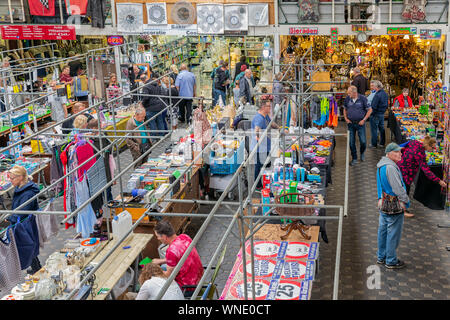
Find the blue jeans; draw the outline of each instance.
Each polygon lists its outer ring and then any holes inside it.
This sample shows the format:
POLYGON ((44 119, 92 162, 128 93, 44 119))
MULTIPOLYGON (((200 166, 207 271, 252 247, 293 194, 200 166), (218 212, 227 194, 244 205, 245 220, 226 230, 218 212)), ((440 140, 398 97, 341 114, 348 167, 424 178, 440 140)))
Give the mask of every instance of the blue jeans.
POLYGON ((226 92, 221 90, 219 90, 214 88, 214 92, 213 105, 214 106, 218 103, 219 99, 219 97, 220 95, 225 106, 226 102, 226 92))
POLYGON ((370 117, 371 139, 371 145, 376 147, 377 146, 378 136, 378 130, 380 134, 380 145, 385 145, 385 139, 384 118, 384 114, 372 114, 370 117))
POLYGON ((356 139, 356 133, 358 134, 360 145, 360 154, 364 153, 366 149, 366 132, 365 123, 362 127, 358 124, 350 123, 349 125, 348 123, 348 128, 350 136, 350 148, 353 160, 357 160, 356 139))
POLYGON ((398 261, 396 251, 398 247, 401 237, 402 229, 404 218, 404 214, 388 215, 384 213, 380 212, 378 234, 378 249, 377 256, 378 260, 385 260, 385 263, 389 265, 395 265, 398 261))
MULTIPOLYGON (((149 122, 149 123, 150 130, 165 130, 165 126, 164 124, 165 120, 162 113, 155 118, 149 122)), ((147 120, 155 116, 158 112, 148 111, 146 115, 147 115, 147 120)), ((149 135, 156 136, 163 136, 167 133, 161 132, 151 132, 151 134, 149 135)), ((156 139, 151 139, 154 140, 156 139)))

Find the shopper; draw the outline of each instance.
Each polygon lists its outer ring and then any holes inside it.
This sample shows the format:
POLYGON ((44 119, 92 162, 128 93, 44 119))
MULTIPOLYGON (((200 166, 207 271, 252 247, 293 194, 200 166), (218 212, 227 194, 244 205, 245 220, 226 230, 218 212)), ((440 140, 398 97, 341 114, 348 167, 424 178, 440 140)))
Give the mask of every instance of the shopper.
POLYGON ((281 104, 286 98, 285 91, 284 87, 281 81, 283 77, 283 73, 279 72, 275 75, 275 77, 272 90, 273 96, 273 104, 276 105, 281 105, 281 104))
POLYGON ((73 78, 70 75, 70 67, 71 66, 67 65, 63 67, 62 72, 60 75, 59 79, 61 83, 65 84, 70 84, 70 86, 73 82, 73 78))
MULTIPOLYGON (((157 239, 165 245, 168 245, 164 258, 155 258, 152 262, 160 265, 165 264, 167 265, 167 270, 163 273, 168 277, 169 277, 191 243, 192 239, 187 234, 181 234, 177 236, 171 224, 168 221, 162 220, 156 224, 154 231, 157 239)), ((197 285, 203 274, 203 266, 196 248, 194 247, 189 254, 183 265, 175 278, 175 280, 182 289, 186 285, 188 286, 197 285)), ((186 297, 193 294, 194 289, 187 289, 185 295, 186 297)))
MULTIPOLYGON (((258 143, 261 136, 271 121, 269 115, 271 111, 271 100, 263 100, 257 113, 252 120, 251 126, 252 132, 252 136, 249 153, 250 151, 251 153, 258 143)), ((255 169, 255 173, 254 177, 255 181, 259 174, 263 165, 271 150, 270 129, 268 134, 257 148, 256 156, 255 169)), ((271 127, 275 129, 279 129, 279 125, 273 122, 271 127)), ((261 179, 258 180, 257 187, 259 189, 263 188, 262 187, 261 179)))
MULTIPOLYGON (((15 166, 8 171, 8 177, 13 186, 15 187, 12 200, 12 210, 16 210, 20 206, 39 193, 40 190, 36 183, 34 183, 31 176, 29 176, 27 170, 21 166, 15 166)), ((27 248, 31 251, 29 253, 34 256, 31 262, 31 266, 27 271, 28 274, 33 274, 40 270, 42 266, 41 265, 37 255, 39 254, 39 244, 36 244, 36 248, 27 248)), ((19 213, 10 215, 7 219, 11 224, 14 224, 24 220, 30 215, 26 214, 17 214, 19 213)), ((35 199, 18 210, 29 211, 38 211, 39 207, 37 199, 35 199)), ((35 225, 37 223, 33 220, 35 225)))
MULTIPOLYGON (((427 163, 425 151, 431 152, 436 149, 436 139, 429 136, 426 136, 423 141, 411 140, 406 143, 401 145, 403 147, 402 152, 402 158, 397 164, 400 169, 406 188, 407 194, 410 194, 411 185, 419 171, 422 170, 427 178, 432 181, 439 184, 441 187, 446 188, 446 182, 437 177, 430 169, 427 163)), ((405 217, 414 217, 414 214, 407 210, 405 213, 405 217)))
MULTIPOLYGON (((74 126, 73 125, 74 120, 76 117, 66 120, 62 125, 62 132, 65 133, 70 133, 72 130, 74 126)), ((86 109, 86 105, 82 102, 78 102, 73 105, 72 110, 72 115, 79 113, 86 109)), ((82 113, 87 119, 87 121, 89 121, 93 118, 92 114, 91 116, 87 110, 86 112, 82 113)))
POLYGON ((249 68, 249 66, 246 61, 246 56, 244 55, 240 57, 240 60, 237 64, 236 62, 234 77, 234 83, 237 79, 237 76, 246 69, 249 68), (244 70, 242 70, 242 66, 245 66, 245 68, 244 70))
MULTIPOLYGON (((104 162, 107 181, 112 181, 113 172, 111 170, 110 157, 113 157, 113 149, 110 142, 108 138, 104 137, 100 138, 95 136, 99 135, 99 131, 98 129, 99 123, 97 119, 92 119, 87 123, 87 128, 90 131, 85 135, 92 135, 95 137, 90 137, 94 146, 98 150, 103 150, 101 149, 106 148, 101 154, 96 155, 96 160, 99 160, 101 156, 104 162)), ((111 185, 106 190, 106 198, 108 202, 113 200, 111 185)))
MULTIPOLYGON (((135 161, 150 148, 152 144, 150 139, 146 138, 145 136, 150 135, 144 131, 147 130, 146 125, 141 125, 144 123, 146 116, 146 111, 144 107, 138 106, 136 109, 135 114, 128 121, 126 127, 127 132, 131 132, 130 136, 126 140, 127 145, 130 150, 132 156, 134 161, 135 161), (140 135, 144 137, 144 138, 138 138, 137 130, 141 131, 140 135), (140 125, 139 129, 136 128, 140 125)), ((134 169, 147 161, 148 155, 145 156, 145 157, 136 163, 135 162, 134 169)))
POLYGON ((147 119, 151 119, 149 123, 150 130, 154 130, 151 135, 156 136, 162 136, 168 133, 163 131, 167 129, 167 124, 164 125, 165 119, 161 111, 167 108, 167 105, 164 100, 170 96, 178 96, 178 90, 172 85, 170 89, 164 88, 160 85, 159 75, 156 73, 152 73, 152 80, 146 83, 143 89, 142 93, 146 95, 142 100, 142 104, 146 111, 146 115, 147 119))
POLYGON ((88 118, 84 115, 79 115, 74 119, 73 124, 73 128, 69 135, 70 138, 72 138, 77 134, 83 134, 86 132, 82 130, 87 128, 88 118))
POLYGON ((236 81, 239 81, 245 74, 245 70, 247 70, 247 65, 242 65, 240 71, 240 73, 239 74, 235 76, 235 79, 233 85, 234 86, 236 81))
POLYGON ((344 101, 344 118, 347 123, 350 139, 350 147, 352 156, 352 160, 350 164, 352 166, 357 164, 356 133, 358 134, 360 146, 360 157, 361 161, 365 160, 364 153, 366 149, 366 128, 365 124, 372 112, 372 108, 368 105, 366 97, 358 93, 356 86, 351 85, 347 91, 348 95, 344 101))
POLYGON ((370 82, 370 93, 368 97, 367 98, 369 107, 370 106, 371 106, 372 101, 375 95, 376 91, 375 86, 376 88, 375 83, 377 81, 373 80, 371 81, 370 82))
POLYGON ((400 242, 404 218, 403 210, 409 207, 410 203, 399 167, 396 165, 402 158, 401 147, 394 143, 390 143, 385 150, 386 155, 377 163, 377 180, 378 208, 380 211, 378 233, 378 240, 377 263, 383 264, 390 269, 399 269, 405 267, 405 263, 397 258, 396 251, 400 242), (401 209, 400 213, 386 213, 381 211, 383 202, 383 198, 388 198, 389 196, 398 199, 401 209))
POLYGON ((409 96, 409 89, 405 88, 402 90, 402 94, 396 97, 393 102, 393 107, 402 109, 406 108, 410 108, 414 107, 412 100, 409 96))
POLYGON ((228 69, 228 62, 224 62, 221 67, 222 68, 217 69, 216 72, 214 80, 214 85, 216 104, 219 102, 219 97, 223 98, 222 99, 223 104, 226 105, 226 92, 228 87, 230 83, 230 81, 228 69))
POLYGON ((239 105, 239 98, 240 88, 239 86, 240 80, 236 80, 235 83, 235 87, 233 89, 233 98, 235 107, 238 107, 239 105))
POLYGON ((175 85, 180 97, 182 97, 179 105, 180 121, 184 123, 190 123, 192 115, 192 105, 193 99, 196 95, 196 80, 195 76, 192 72, 188 71, 187 65, 183 63, 180 67, 180 72, 176 78, 175 85))
POLYGON ((215 92, 214 80, 216 75, 216 71, 222 67, 222 64, 225 62, 222 60, 220 60, 217 67, 213 68, 213 70, 210 75, 212 83, 211 89, 212 89, 211 93, 212 101, 212 106, 215 106, 217 102, 217 98, 215 92))
POLYGON ((174 72, 170 74, 170 76, 173 80, 174 84, 176 81, 177 77, 179 73, 179 71, 177 67, 177 65, 173 64, 170 67, 170 71, 174 72))
POLYGON ((253 97, 254 93, 253 84, 251 79, 252 75, 252 71, 250 69, 246 69, 244 77, 240 80, 240 92, 239 97, 240 101, 244 106, 247 102, 251 104, 255 102, 253 102, 253 97))
POLYGON ((361 73, 359 68, 357 67, 356 66, 353 70, 353 74, 354 74, 352 83, 350 84, 356 86, 359 94, 364 95, 369 88, 369 86, 368 79, 364 77, 361 73))
POLYGON ((51 80, 53 81, 50 81, 50 87, 48 91, 49 93, 53 93, 52 95, 48 96, 48 103, 50 103, 51 107, 51 119, 54 121, 59 122, 64 120, 68 115, 67 106, 66 108, 67 98, 64 96, 61 97, 57 95, 57 83, 55 80, 51 80))
POLYGON ((70 51, 69 53, 69 57, 74 59, 72 61, 68 63, 68 64, 70 68, 70 73, 69 73, 71 77, 75 77, 82 74, 83 72, 81 60, 76 58, 76 55, 74 51, 70 51))
POLYGON ((383 148, 385 144, 385 139, 384 116, 385 112, 388 107, 389 99, 388 95, 383 89, 383 85, 380 81, 376 80, 374 81, 375 87, 376 92, 371 103, 372 113, 370 118, 371 136, 371 143, 370 147, 375 148, 377 147, 378 137, 378 131, 380 136, 379 142, 383 148))

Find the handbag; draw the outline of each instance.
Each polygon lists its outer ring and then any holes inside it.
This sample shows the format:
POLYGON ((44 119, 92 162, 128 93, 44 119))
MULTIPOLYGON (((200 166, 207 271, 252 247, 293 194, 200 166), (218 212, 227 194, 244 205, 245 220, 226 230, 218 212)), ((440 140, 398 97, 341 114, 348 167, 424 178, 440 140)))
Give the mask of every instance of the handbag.
POLYGON ((380 210, 382 212, 386 214, 392 215, 401 213, 403 212, 403 208, 401 207, 400 202, 397 196, 393 196, 383 192, 382 204, 380 210))

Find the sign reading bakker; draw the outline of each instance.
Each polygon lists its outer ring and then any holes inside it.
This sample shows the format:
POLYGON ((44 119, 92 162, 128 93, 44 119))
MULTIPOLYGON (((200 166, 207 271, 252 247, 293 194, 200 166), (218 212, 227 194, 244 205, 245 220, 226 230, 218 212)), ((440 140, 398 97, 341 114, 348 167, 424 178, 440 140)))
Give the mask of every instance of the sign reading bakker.
POLYGON ((2 39, 7 40, 76 40, 76 34, 74 26, 49 26, 45 25, 41 26, 37 25, 19 25, 15 26, 4 25, 0 26, 1 34, 2 39))
POLYGON ((292 35, 318 35, 318 28, 311 27, 313 28, 305 27, 293 27, 289 28, 289 34, 292 35))

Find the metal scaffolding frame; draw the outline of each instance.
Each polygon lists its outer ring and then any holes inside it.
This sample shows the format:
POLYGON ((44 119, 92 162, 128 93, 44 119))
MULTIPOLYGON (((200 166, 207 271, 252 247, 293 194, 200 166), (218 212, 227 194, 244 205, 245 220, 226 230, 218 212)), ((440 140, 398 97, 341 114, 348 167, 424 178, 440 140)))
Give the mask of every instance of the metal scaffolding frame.
MULTIPOLYGON (((268 216, 271 211, 278 207, 285 207, 312 208, 338 210, 339 214, 335 216, 315 216, 313 220, 338 220, 338 231, 336 249, 336 259, 334 280, 333 299, 338 299, 339 276, 343 218, 347 215, 348 181, 348 161, 349 147, 347 134, 346 187, 344 205, 300 205, 278 204, 253 204, 251 200, 257 184, 270 159, 269 155, 265 161, 259 175, 251 186, 247 185, 248 194, 244 199, 244 170, 247 170, 247 178, 252 176, 250 164, 257 153, 259 146, 268 135, 271 127, 280 112, 284 124, 287 104, 283 102, 266 129, 261 133, 260 138, 256 145, 245 160, 235 172, 222 194, 217 201, 210 201, 191 199, 172 199, 168 200, 164 198, 193 166, 197 166, 197 162, 222 133, 220 130, 208 143, 161 196, 156 202, 149 205, 147 209, 137 220, 128 231, 103 258, 81 281, 78 287, 71 291, 66 299, 71 299, 82 285, 88 281, 105 261, 140 223, 146 217, 161 216, 165 217, 176 216, 206 218, 187 249, 158 294, 157 299, 161 299, 164 294, 178 273, 188 256, 199 240, 214 217, 232 218, 213 255, 191 299, 196 299, 212 267, 213 262, 217 259, 227 238, 231 233, 236 221, 240 220, 240 241, 243 248, 248 238, 253 252, 253 235, 266 221, 285 219, 290 217, 268 216), (183 213, 163 213, 153 212, 160 203, 166 201, 184 203, 215 204, 210 213, 206 215, 183 213), (239 202, 228 202, 224 201, 226 194, 231 190, 233 183, 237 180, 239 195, 239 202), (263 206, 271 208, 267 214, 262 216, 244 215, 244 207, 248 213, 253 212, 252 208, 263 206), (233 215, 216 215, 217 211, 223 205, 232 211, 233 215), (249 226, 249 237, 245 235, 244 225, 249 226), (229 206, 238 206, 234 212, 229 206)), ((113 112, 113 118, 114 136, 105 135, 108 131, 102 129, 98 119, 98 134, 91 136, 100 138, 100 150, 94 150, 94 155, 31 198, 15 210, 0 210, 0 214, 5 214, 0 221, 42 195, 85 164, 108 149, 118 146, 126 139, 137 132, 116 129, 115 112, 113 112), (107 139, 112 143, 108 146, 103 147, 102 138, 107 139), (124 132, 125 136, 119 136, 117 132, 124 132)), ((170 125, 168 133, 162 136, 156 136, 160 139, 152 147, 122 170, 116 176, 69 215, 64 211, 20 211, 20 214, 43 214, 68 215, 60 224, 62 224, 74 216, 116 181, 121 181, 123 174, 132 168, 134 164, 143 159, 172 135, 173 131, 170 125)), ((40 135, 55 135, 47 132, 56 126, 85 112, 84 110, 29 136, 21 141, 0 149, 1 153, 40 135)), ((120 99, 137 94, 143 87, 139 87, 107 102, 101 101, 89 106, 86 110, 94 109, 99 112, 99 107, 103 104, 111 104, 120 99)), ((140 125, 137 129, 154 119, 160 114, 172 106, 172 98, 169 91, 169 96, 148 95, 160 98, 166 107, 160 112, 140 125), (169 103, 164 102, 163 98, 168 99, 169 103)), ((297 137, 291 145, 297 141, 303 142, 302 136, 306 135, 302 127, 298 134, 292 135, 297 137)), ((303 87, 301 88, 294 87, 296 96, 301 97, 310 93, 302 91, 303 87)), ((281 131, 282 149, 286 149, 286 136, 291 136, 281 131)), ((141 137, 156 138, 152 133, 159 130, 145 130, 146 135, 141 137)), ((169 72, 145 84, 145 86, 173 73, 169 72)), ((252 275, 252 292, 255 297, 255 282, 254 275, 252 275)), ((120 162, 119 148, 115 148, 118 162, 120 162)), ((109 241, 109 215, 106 215, 109 241)), ((246 266, 246 253, 243 249, 243 262, 246 266)), ((296 103, 298 110, 303 106, 303 99, 300 103, 296 103)), ((291 217, 295 219, 311 219, 311 217, 291 217)), ((248 299, 247 287, 244 287, 245 299, 248 299)), ((251 266, 254 267, 254 257, 251 253, 251 266)), ((244 273, 244 282, 248 284, 246 272, 244 273)), ((123 200, 122 182, 120 183, 121 195, 123 200)), ((242 134, 234 131, 233 136, 242 134)), ((285 165, 285 156, 283 151, 283 163, 285 165)), ((202 100, 204 98, 193 98, 202 100)))

